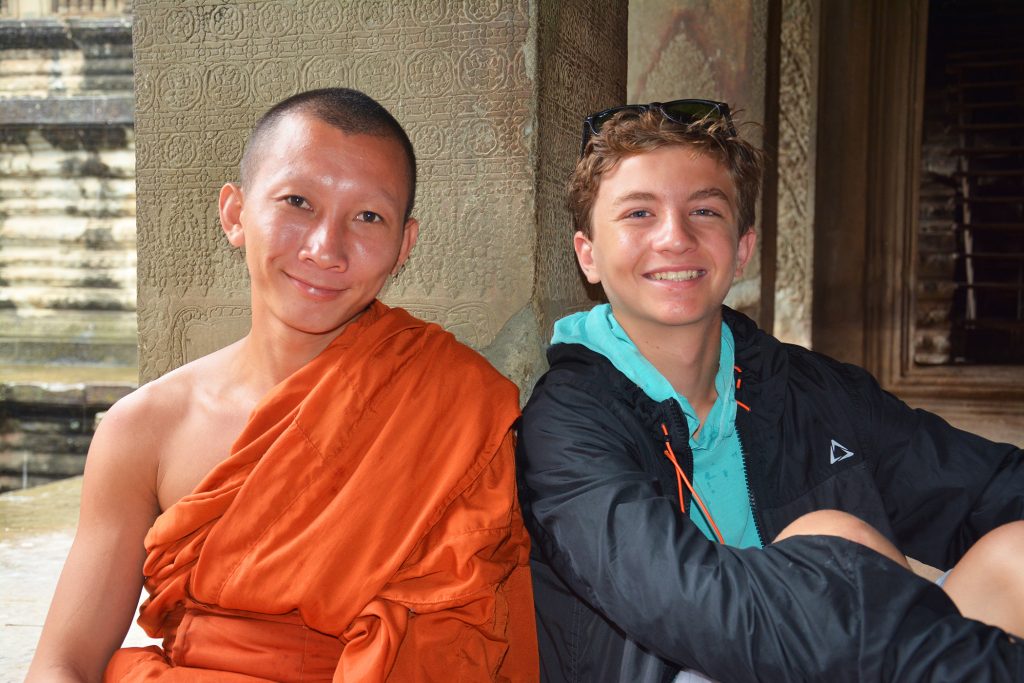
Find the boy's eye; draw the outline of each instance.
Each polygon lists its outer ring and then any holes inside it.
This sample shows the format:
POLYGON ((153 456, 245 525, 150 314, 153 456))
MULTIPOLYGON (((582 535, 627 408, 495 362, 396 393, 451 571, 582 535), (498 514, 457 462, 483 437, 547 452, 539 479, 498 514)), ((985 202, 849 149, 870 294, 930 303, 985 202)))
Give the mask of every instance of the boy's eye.
POLYGON ((284 198, 285 202, 292 206, 296 208, 308 209, 311 208, 309 204, 306 199, 300 196, 296 195, 289 195, 284 198))
POLYGON ((712 209, 708 208, 699 208, 692 212, 693 215, 702 216, 721 216, 718 212, 712 209))
POLYGON ((382 222, 383 218, 378 214, 372 211, 363 211, 358 214, 359 220, 364 222, 373 223, 382 222))
POLYGON ((650 211, 643 209, 631 211, 627 214, 627 218, 644 218, 649 217, 652 215, 650 211))

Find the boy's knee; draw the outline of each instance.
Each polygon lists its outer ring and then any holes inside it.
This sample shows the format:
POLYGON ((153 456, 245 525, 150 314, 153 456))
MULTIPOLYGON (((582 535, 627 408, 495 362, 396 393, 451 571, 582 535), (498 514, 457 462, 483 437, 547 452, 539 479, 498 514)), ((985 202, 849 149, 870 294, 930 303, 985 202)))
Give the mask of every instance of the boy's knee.
POLYGON ((880 535, 875 529, 855 516, 848 513, 836 510, 827 509, 814 511, 806 514, 793 521, 776 537, 776 541, 789 537, 799 535, 829 535, 838 536, 867 545, 870 539, 880 535))
POLYGON ((974 560, 993 566, 997 566, 1005 564, 1013 567, 1015 571, 1019 571, 1020 563, 1020 558, 1024 557, 1024 520, 1005 524, 994 529, 980 539, 971 547, 970 552, 974 560))
POLYGON ((793 521, 776 537, 775 542, 794 536, 803 535, 820 535, 837 536, 863 545, 909 568, 906 558, 891 542, 876 529, 854 515, 837 510, 816 510, 806 514, 793 521))

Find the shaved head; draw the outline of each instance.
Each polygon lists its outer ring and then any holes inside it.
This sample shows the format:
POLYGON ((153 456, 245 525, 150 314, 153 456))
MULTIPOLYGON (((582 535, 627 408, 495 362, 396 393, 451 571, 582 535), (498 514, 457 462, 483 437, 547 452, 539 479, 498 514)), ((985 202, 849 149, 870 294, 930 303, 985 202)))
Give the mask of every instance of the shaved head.
POLYGON ((247 141, 240 165, 241 184, 243 188, 247 187, 258 170, 267 142, 274 137, 279 121, 292 114, 311 116, 349 135, 366 135, 395 139, 405 151, 409 185, 408 203, 405 215, 406 219, 411 215, 415 199, 416 185, 416 160, 412 145, 404 129, 390 113, 374 99, 359 91, 347 88, 325 88, 296 94, 275 105, 260 117, 247 141))

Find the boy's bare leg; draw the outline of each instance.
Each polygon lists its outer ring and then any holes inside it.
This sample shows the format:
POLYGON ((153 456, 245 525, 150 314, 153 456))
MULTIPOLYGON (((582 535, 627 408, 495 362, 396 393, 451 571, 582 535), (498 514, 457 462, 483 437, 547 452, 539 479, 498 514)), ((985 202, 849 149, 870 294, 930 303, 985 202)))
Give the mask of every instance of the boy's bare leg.
POLYGON ((996 626, 1019 637, 1024 637, 1024 521, 1017 521, 996 528, 977 541, 950 572, 942 586, 964 616, 996 626))
POLYGON ((905 556, 887 539, 873 527, 851 514, 835 510, 819 510, 804 515, 789 524, 773 541, 777 542, 792 536, 803 535, 819 535, 836 536, 859 543, 872 549, 910 570, 909 564, 905 556))

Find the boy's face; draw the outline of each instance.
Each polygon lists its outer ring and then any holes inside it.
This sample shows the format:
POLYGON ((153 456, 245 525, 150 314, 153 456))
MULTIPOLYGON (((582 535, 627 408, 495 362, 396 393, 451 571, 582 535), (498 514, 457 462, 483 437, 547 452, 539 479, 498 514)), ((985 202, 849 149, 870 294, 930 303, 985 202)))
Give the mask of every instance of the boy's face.
POLYGON ((362 135, 349 135, 309 115, 296 113, 285 116, 270 133, 248 187, 227 184, 221 191, 221 223, 232 245, 245 247, 247 264, 251 276, 253 319, 270 317, 290 328, 316 335, 336 332, 353 319, 378 295, 389 275, 396 273, 405 261, 417 238, 418 224, 414 219, 404 219, 409 193, 406 157, 400 143, 390 138, 362 135))
POLYGON ((669 146, 624 158, 602 178, 593 207, 591 239, 577 231, 573 244, 582 269, 590 283, 601 283, 619 323, 635 339, 637 334, 650 337, 676 327, 696 324, 709 327, 720 321, 720 307, 734 280, 751 258, 756 238, 752 229, 739 237, 736 187, 725 167, 709 156, 697 155, 686 146, 669 146))

